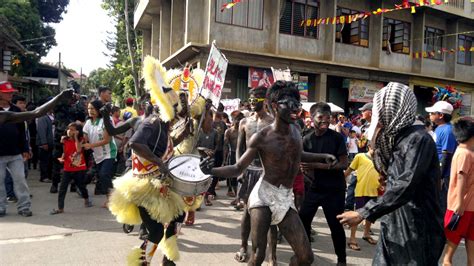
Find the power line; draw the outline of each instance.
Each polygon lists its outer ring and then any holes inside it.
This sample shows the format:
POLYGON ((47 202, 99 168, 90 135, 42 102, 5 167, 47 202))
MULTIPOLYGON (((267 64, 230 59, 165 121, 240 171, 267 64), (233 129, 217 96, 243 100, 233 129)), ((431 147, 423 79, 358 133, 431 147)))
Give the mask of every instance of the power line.
POLYGON ((54 35, 50 35, 46 36, 35 38, 23 40, 18 41, 20 42, 20 43, 33 41, 36 40, 40 40, 45 39, 56 36, 54 35))

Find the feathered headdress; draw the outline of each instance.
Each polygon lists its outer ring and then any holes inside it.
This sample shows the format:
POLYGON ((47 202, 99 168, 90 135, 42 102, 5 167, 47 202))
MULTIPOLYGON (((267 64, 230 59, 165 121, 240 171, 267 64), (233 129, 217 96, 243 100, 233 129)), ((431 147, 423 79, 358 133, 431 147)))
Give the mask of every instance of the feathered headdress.
POLYGON ((145 83, 145 88, 150 92, 151 100, 154 105, 158 105, 160 112, 160 117, 163 121, 167 122, 171 120, 175 117, 174 105, 178 103, 178 97, 176 93, 172 90, 169 84, 165 81, 166 73, 166 69, 162 66, 160 62, 151 56, 147 56, 144 61, 143 72, 145 83))
POLYGON ((177 93, 184 92, 188 95, 188 102, 190 109, 191 114, 193 117, 201 115, 204 109, 205 103, 205 99, 199 96, 199 90, 203 84, 205 73, 202 69, 195 69, 191 71, 187 64, 183 69, 171 69, 166 72, 166 82, 169 83, 173 90, 177 92, 177 93))

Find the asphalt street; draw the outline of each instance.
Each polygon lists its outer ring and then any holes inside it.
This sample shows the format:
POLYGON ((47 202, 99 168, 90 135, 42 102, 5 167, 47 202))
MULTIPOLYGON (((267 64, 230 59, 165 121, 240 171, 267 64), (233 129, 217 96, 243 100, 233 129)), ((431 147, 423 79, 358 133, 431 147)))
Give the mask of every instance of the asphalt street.
MULTIPOLYGON (((138 225, 129 235, 123 232, 122 225, 116 222, 108 210, 100 206, 105 200, 105 196, 92 196, 93 207, 85 209, 82 199, 75 193, 68 192, 66 198, 65 213, 57 215, 48 214, 53 208, 57 208, 57 194, 49 194, 49 184, 39 183, 38 171, 31 171, 28 181, 32 198, 33 217, 22 217, 17 214, 15 204, 10 203, 5 217, 0 218, 0 265, 125 265, 127 255, 131 248, 142 244, 138 237, 138 225)), ((177 265, 245 265, 237 262, 233 259, 235 252, 239 249, 240 237, 240 222, 241 212, 235 211, 230 205, 231 199, 225 196, 227 190, 223 181, 213 206, 208 207, 204 206, 197 214, 195 226, 183 226, 179 240, 181 259, 177 265)), ((334 265, 336 260, 329 230, 326 224, 323 212, 319 210, 312 226, 317 231, 316 240, 312 245, 315 256, 314 265, 334 265)), ((347 249, 348 263, 354 265, 370 265, 374 254, 375 247, 362 240, 362 228, 359 228, 357 235, 361 251, 354 251, 347 249)), ((280 265, 287 265, 293 253, 289 245, 285 242, 278 245, 277 257, 280 265)), ((463 242, 456 256, 455 265, 465 265, 466 258, 463 242)), ((159 265, 162 254, 156 254, 152 265, 159 265)), ((372 227, 376 240, 379 232, 379 222, 372 227)), ((88 185, 89 192, 93 192, 94 185, 88 185)), ((346 237, 350 231, 346 228, 346 237)))

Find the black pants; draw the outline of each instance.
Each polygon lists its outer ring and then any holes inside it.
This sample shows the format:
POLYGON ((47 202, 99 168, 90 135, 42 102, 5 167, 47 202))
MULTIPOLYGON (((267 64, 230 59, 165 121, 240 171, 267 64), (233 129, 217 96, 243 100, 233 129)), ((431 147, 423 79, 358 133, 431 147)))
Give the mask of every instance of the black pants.
POLYGON ((45 179, 52 179, 52 158, 53 153, 52 151, 52 147, 50 144, 48 150, 46 150, 40 147, 37 149, 39 149, 38 153, 40 168, 40 181, 44 180, 45 179))
MULTIPOLYGON (((142 221, 148 231, 148 235, 147 239, 153 243, 159 244, 164 235, 164 225, 155 220, 151 218, 147 210, 140 205, 139 210, 142 221)), ((170 223, 166 230, 166 238, 173 236, 176 232, 176 223, 183 223, 185 215, 184 213, 170 223)))
POLYGON ((62 144, 58 141, 59 142, 55 142, 54 147, 52 158, 52 186, 57 187, 58 187, 59 184, 61 180, 61 175, 63 167, 63 165, 56 159, 60 157, 61 157, 63 153, 63 149, 62 144))
POLYGON ((300 211, 299 215, 308 236, 310 238, 311 224, 319 206, 322 207, 329 227, 331 232, 331 235, 335 251, 338 258, 338 262, 346 262, 346 240, 344 228, 336 217, 338 215, 344 212, 345 196, 344 191, 331 191, 317 192, 310 190, 305 194, 305 198, 300 211))
POLYGON ((84 199, 88 199, 89 198, 88 193, 88 191, 84 182, 85 180, 85 172, 87 171, 68 172, 64 171, 62 180, 60 184, 58 199, 58 208, 60 209, 64 209, 64 201, 66 196, 68 185, 73 179, 77 187, 80 191, 84 199))
POLYGON ((31 157, 28 161, 28 168, 31 168, 31 165, 33 165, 33 169, 36 169, 37 167, 39 154, 38 156, 38 152, 39 153, 38 149, 39 149, 36 145, 36 138, 33 138, 33 136, 30 140, 30 145, 32 148, 32 159, 31 157))
MULTIPOLYGON (((216 194, 215 189, 220 179, 220 177, 212 176, 212 182, 209 188, 208 189, 207 194, 213 195, 216 196, 216 194)), ((216 151, 215 156, 214 154, 215 166, 218 167, 222 166, 223 162, 223 151, 216 151)))

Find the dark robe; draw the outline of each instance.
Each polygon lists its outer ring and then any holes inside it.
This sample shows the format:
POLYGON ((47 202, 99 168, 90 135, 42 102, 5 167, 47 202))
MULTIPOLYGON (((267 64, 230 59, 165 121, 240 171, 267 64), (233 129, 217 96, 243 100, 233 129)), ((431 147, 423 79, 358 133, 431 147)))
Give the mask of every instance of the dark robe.
POLYGON ((392 156, 389 164, 386 190, 384 195, 373 201, 368 202, 364 207, 358 210, 362 217, 372 222, 380 218, 381 224, 381 233, 373 263, 373 265, 438 265, 438 261, 442 253, 445 242, 442 213, 439 204, 439 187, 440 173, 439 162, 434 141, 422 126, 411 126, 401 132, 396 138, 392 156))

